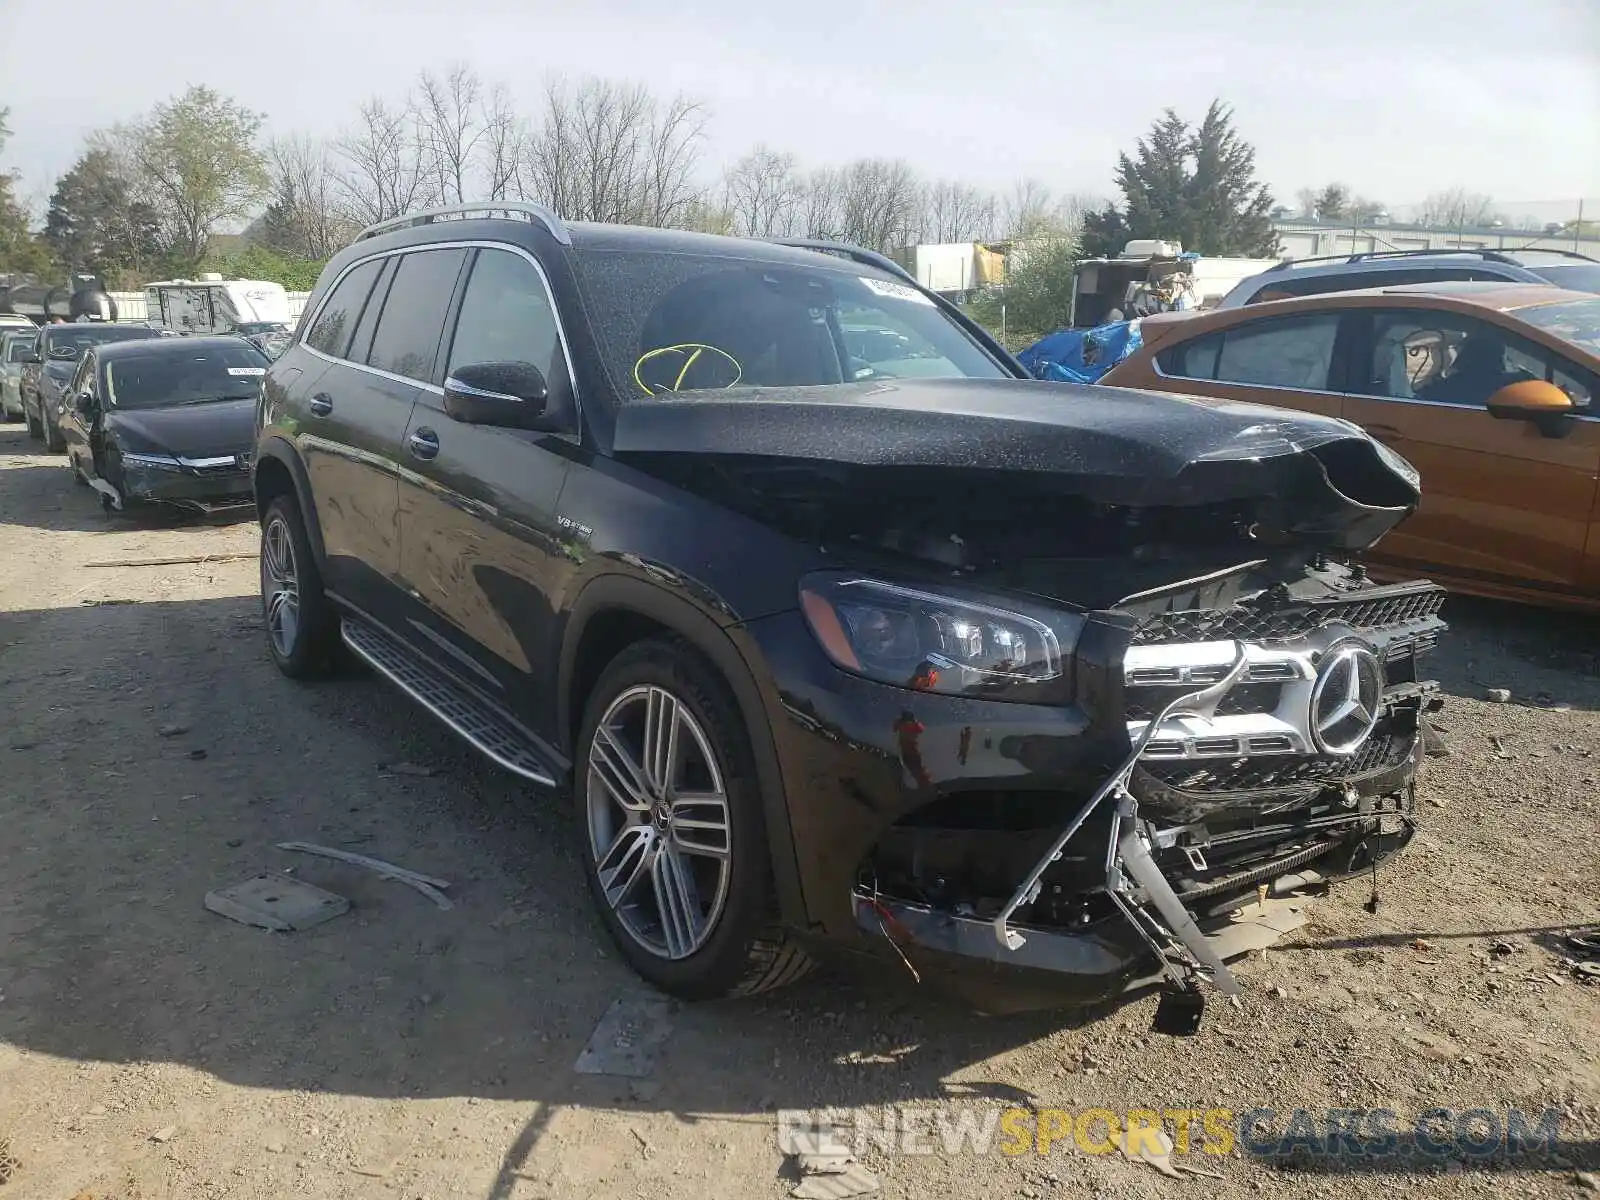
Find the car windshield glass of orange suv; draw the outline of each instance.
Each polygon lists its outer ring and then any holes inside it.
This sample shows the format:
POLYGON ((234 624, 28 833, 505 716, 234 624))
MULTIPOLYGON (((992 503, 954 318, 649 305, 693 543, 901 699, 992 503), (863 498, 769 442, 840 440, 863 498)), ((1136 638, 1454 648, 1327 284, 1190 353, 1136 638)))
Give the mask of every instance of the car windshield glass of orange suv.
POLYGON ((687 391, 830 385, 886 379, 929 378, 1007 378, 1011 374, 924 294, 907 284, 866 269, 847 270, 755 263, 707 255, 591 250, 575 254, 581 286, 601 338, 608 369, 623 396, 635 399, 687 391))
POLYGON ((1536 305, 1517 310, 1515 315, 1530 325, 1555 335, 1590 355, 1600 356, 1600 298, 1547 305, 1536 305))

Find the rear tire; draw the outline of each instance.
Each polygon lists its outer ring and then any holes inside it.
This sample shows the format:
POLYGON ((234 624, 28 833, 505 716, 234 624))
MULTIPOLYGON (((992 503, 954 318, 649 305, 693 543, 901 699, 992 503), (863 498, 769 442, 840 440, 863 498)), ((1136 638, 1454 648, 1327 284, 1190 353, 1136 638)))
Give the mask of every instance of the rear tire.
POLYGON ((615 946, 635 972, 662 991, 691 1000, 750 995, 786 984, 806 974, 812 962, 778 923, 760 791, 749 737, 730 688, 716 671, 683 640, 664 636, 633 644, 608 665, 588 698, 575 766, 576 832, 592 900, 615 946))
POLYGON ((44 437, 42 425, 24 409, 24 419, 28 436, 32 440, 38 441, 44 437))
POLYGON ((281 494, 270 503, 262 522, 260 571, 263 609, 270 653, 279 670, 289 678, 304 679, 328 675, 337 661, 340 644, 338 615, 323 591, 321 576, 294 496, 281 494))
POLYGON ((60 434, 59 427, 47 411, 42 417, 43 435, 46 451, 54 453, 63 452, 66 448, 65 443, 60 434))

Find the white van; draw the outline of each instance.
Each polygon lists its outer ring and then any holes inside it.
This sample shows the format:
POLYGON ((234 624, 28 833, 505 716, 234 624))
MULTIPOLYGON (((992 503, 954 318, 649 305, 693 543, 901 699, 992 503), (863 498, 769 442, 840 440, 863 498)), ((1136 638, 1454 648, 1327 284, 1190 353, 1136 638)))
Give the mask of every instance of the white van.
POLYGON ((146 321, 150 326, 174 333, 203 335, 235 333, 254 335, 292 328, 287 292, 275 282, 252 280, 226 280, 218 273, 205 273, 196 280, 177 280, 148 283, 144 288, 147 308, 146 321))

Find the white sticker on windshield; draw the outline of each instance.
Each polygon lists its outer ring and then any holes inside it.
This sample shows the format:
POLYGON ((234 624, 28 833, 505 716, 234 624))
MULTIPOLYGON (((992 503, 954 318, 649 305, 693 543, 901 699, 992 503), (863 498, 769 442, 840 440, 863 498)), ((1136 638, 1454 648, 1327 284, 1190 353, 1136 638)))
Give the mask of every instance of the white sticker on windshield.
POLYGON ((869 277, 858 277, 863 284, 876 295, 918 303, 933 307, 933 301, 918 290, 906 284, 869 277))
POLYGON ((265 368, 259 367, 231 367, 227 369, 229 376, 263 376, 265 373, 265 368))

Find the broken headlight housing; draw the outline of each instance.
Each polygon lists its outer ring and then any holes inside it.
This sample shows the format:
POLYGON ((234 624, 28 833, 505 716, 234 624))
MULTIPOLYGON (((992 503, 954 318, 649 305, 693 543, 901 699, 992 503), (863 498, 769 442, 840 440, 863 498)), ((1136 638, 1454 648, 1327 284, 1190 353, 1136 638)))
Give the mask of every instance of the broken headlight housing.
POLYGON ((1066 703, 1070 698, 1070 680, 1061 641, 1073 642, 1076 633, 1045 615, 1016 611, 1009 603, 954 592, 934 591, 860 577, 813 575, 801 580, 801 608, 818 642, 835 664, 847 671, 881 682, 921 691, 1035 703, 1066 703))

